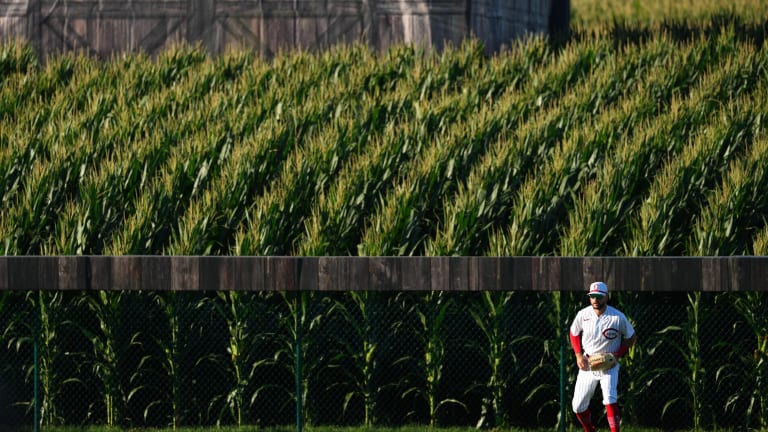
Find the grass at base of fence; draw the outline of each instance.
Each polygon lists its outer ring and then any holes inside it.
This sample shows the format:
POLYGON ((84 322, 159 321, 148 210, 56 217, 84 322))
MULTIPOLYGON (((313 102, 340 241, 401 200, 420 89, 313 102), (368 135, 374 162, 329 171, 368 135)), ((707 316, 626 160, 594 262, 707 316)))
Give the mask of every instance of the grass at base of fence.
MULTIPOLYGON (((122 428, 102 426, 91 426, 86 428, 78 427, 67 427, 43 428, 42 432, 296 432, 296 426, 265 427, 249 426, 235 427, 231 426, 217 427, 187 427, 174 429, 170 428, 122 428)), ((526 429, 522 428, 502 428, 480 429, 469 427, 433 428, 426 425, 412 425, 414 426, 390 427, 359 427, 321 426, 309 426, 302 428, 303 432, 475 432, 479 431, 500 432, 554 432, 555 428, 526 429)), ((683 430, 675 431, 654 428, 636 427, 629 425, 622 425, 622 432, 683 432, 683 430)), ((582 428, 572 425, 567 428, 567 432, 580 432, 582 428)), ((715 429, 719 432, 731 432, 731 429, 715 429)), ((606 425, 602 430, 609 430, 606 425)))

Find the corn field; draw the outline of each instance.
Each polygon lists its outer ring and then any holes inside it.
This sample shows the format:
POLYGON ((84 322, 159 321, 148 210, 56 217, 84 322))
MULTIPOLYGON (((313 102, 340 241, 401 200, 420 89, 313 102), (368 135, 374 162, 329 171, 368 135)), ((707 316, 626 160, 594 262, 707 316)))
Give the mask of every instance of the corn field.
POLYGON ((199 255, 718 255, 761 253, 767 235, 765 194, 768 180, 762 161, 766 150, 765 112, 767 107, 765 29, 734 20, 714 21, 702 29, 692 24, 644 35, 579 33, 560 46, 542 38, 526 39, 505 53, 487 58, 478 40, 434 54, 403 46, 378 55, 361 46, 342 47, 323 53, 289 53, 269 61, 242 51, 211 59, 198 47, 179 47, 152 59, 136 54, 100 61, 72 53, 38 62, 31 48, 20 43, 3 45, 0 55, 0 183, 2 252, 7 255, 148 254, 199 255))
MULTIPOLYGON (((6 291, 1 294, 0 413, 9 430, 27 430, 37 418, 43 430, 64 426, 107 425, 113 427, 277 426, 294 424, 298 416, 305 425, 368 426, 398 427, 406 425, 546 428, 576 424, 571 414, 559 423, 560 403, 570 404, 576 369, 565 332, 576 311, 587 303, 582 293, 494 292, 270 292, 6 291), (565 401, 560 400, 560 362, 566 370, 565 401)), ((625 425, 663 429, 709 430, 713 429, 764 430, 768 425, 767 356, 768 302, 762 293, 615 292, 612 303, 625 311, 634 323, 641 342, 622 361, 620 395, 625 425)), ((599 395, 593 402, 598 420, 602 416, 599 395)))
MULTIPOLYGON (((765 121, 768 110, 768 12, 761 2, 739 0, 727 9, 714 2, 655 2, 674 13, 654 21, 660 10, 633 1, 615 9, 608 24, 598 1, 574 1, 573 26, 568 38, 529 37, 490 57, 476 39, 435 52, 402 45, 378 54, 361 45, 340 46, 321 53, 287 52, 268 60, 243 50, 212 58, 200 47, 178 46, 152 58, 137 52, 100 61, 75 52, 38 60, 33 48, 20 42, 3 42, 0 54, 0 254, 13 255, 586 256, 768 255, 768 136, 765 121)), ((292 424, 299 415, 309 424, 551 426, 573 419, 559 419, 558 374, 564 328, 584 299, 569 293, 220 292, 198 293, 5 291, 0 294, 0 424, 155 426, 292 424)), ((665 428, 768 428, 768 301, 763 293, 631 293, 618 288, 613 301, 634 321, 640 342, 624 361, 621 395, 626 423, 665 428)))

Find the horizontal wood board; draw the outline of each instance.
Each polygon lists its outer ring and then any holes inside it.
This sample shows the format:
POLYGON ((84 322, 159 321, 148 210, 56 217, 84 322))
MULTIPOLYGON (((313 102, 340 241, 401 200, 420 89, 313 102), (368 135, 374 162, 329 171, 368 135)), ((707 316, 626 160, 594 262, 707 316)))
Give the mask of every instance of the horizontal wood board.
POLYGON ((361 290, 407 290, 484 291, 504 290, 581 291, 592 281, 603 280, 616 291, 768 291, 768 257, 737 256, 733 257, 224 257, 188 256, 0 256, 0 290, 227 290, 286 291, 305 290, 328 291, 361 290))

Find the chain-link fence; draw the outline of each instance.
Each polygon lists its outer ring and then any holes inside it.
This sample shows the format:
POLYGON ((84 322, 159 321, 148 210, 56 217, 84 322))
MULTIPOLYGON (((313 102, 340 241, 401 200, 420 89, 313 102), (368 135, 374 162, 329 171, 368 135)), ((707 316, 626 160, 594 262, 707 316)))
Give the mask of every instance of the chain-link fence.
MULTIPOLYGON (((576 369, 565 332, 577 310, 588 304, 584 293, 532 292, 393 292, 359 291, 264 292, 8 291, 0 293, 0 326, 3 344, 0 356, 0 428, 27 430, 37 422, 43 430, 60 425, 108 424, 121 427, 223 425, 397 425, 556 427, 575 424, 569 403, 576 369), (565 423, 558 423, 561 412, 566 412, 565 423)), ((610 303, 624 311, 636 328, 639 342, 622 361, 620 393, 624 424, 670 428, 768 427, 768 299, 764 293, 614 292, 610 303)), ((593 402, 596 414, 602 413, 598 389, 593 402)))

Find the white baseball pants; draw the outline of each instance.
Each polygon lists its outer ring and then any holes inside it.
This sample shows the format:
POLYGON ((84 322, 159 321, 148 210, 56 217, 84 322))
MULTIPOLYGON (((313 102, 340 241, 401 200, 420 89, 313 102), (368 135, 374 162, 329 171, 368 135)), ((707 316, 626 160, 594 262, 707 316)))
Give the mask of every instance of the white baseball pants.
POLYGON ((574 391, 572 406, 575 413, 583 412, 589 408, 590 401, 599 382, 602 392, 604 405, 617 403, 618 399, 618 389, 617 391, 620 365, 618 364, 607 371, 586 371, 579 369, 574 391))

